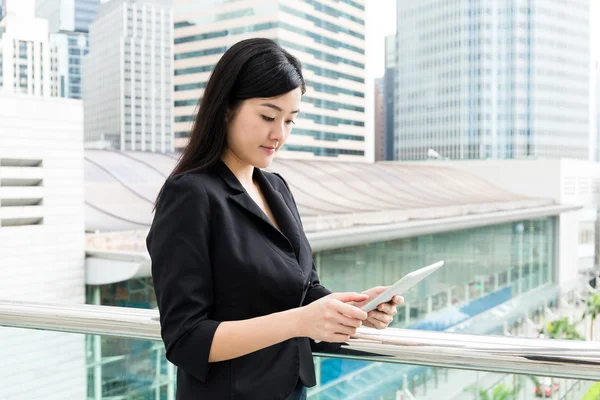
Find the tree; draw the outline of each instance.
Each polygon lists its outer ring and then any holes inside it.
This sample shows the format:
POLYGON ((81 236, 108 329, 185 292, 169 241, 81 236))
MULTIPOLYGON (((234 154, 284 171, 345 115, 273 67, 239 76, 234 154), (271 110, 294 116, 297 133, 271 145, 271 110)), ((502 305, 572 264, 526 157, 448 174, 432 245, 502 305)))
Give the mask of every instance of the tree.
POLYGON ((590 340, 594 339, 593 338, 593 331, 595 319, 600 315, 600 293, 590 293, 586 301, 586 309, 582 317, 582 322, 588 315, 591 317, 590 332, 590 340))
POLYGON ((541 329, 539 333, 542 334, 551 339, 578 340, 586 340, 577 330, 577 324, 570 324, 568 318, 565 317, 551 322, 547 322, 545 326, 541 329))

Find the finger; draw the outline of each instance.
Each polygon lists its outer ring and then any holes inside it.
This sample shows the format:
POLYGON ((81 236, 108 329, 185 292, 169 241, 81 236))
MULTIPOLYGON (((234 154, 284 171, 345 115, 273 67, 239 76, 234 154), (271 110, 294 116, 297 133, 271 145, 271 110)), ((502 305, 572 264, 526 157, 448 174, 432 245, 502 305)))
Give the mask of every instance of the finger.
POLYGON ((336 310, 340 313, 344 314, 349 317, 354 318, 361 320, 365 320, 367 317, 367 313, 359 308, 352 305, 341 302, 337 301, 339 302, 333 303, 336 310))
POLYGON ((382 322, 387 325, 388 324, 390 324, 393 320, 393 316, 390 315, 382 312, 377 311, 373 311, 369 313, 370 315, 368 319, 372 322, 374 321, 378 321, 382 322))
POLYGON ((394 296, 390 303, 390 304, 398 306, 404 304, 404 300, 403 296, 395 295, 397 296, 394 296))
POLYGON ((377 308, 378 311, 391 315, 395 315, 397 313, 396 306, 389 303, 381 303, 377 308))
POLYGON ((333 320, 342 325, 355 328, 362 326, 362 321, 358 319, 354 318, 351 318, 345 315, 338 313, 334 315, 333 320))
POLYGON ((374 327, 374 328, 379 329, 384 329, 389 325, 379 320, 377 320, 373 319, 369 321, 371 321, 374 327))
POLYGON ((363 322, 363 326, 371 328, 376 328, 376 326, 371 323, 369 319, 368 319, 364 321, 363 322))
POLYGON ((333 343, 339 343, 348 342, 350 338, 350 335, 336 334, 332 334, 326 341, 333 343))
POLYGON ((364 301, 369 298, 369 296, 365 294, 361 294, 353 292, 345 292, 341 293, 332 293, 331 297, 344 303, 355 301, 353 302, 360 302, 364 301))
POLYGON ((356 333, 357 328, 339 324, 335 323, 337 324, 332 324, 328 326, 325 326, 325 329, 332 334, 336 334, 353 335, 356 333))

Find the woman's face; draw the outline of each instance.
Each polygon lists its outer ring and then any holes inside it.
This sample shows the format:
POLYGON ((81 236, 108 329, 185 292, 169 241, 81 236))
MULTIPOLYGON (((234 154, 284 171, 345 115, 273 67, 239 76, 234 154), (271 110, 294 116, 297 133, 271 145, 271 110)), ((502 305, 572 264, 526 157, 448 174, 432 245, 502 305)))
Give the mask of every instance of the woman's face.
POLYGON ((301 89, 297 88, 281 96, 272 98, 256 98, 243 101, 237 109, 229 117, 227 137, 228 154, 240 162, 259 168, 265 168, 270 165, 276 153, 285 143, 289 136, 300 106, 301 96, 301 89))

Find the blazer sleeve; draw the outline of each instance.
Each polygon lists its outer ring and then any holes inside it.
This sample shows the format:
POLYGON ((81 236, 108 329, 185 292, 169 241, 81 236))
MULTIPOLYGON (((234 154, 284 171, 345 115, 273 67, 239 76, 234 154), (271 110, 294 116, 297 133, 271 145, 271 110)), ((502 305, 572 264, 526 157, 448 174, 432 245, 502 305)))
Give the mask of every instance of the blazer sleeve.
MULTIPOLYGON (((332 293, 330 290, 321 285, 316 269, 314 261, 313 262, 311 273, 308 285, 307 293, 302 304, 303 306, 308 304, 332 293)), ((288 192, 293 203, 293 207, 294 211, 302 229, 303 229, 301 220, 294 197, 285 179, 278 173, 273 174, 277 176, 282 180, 285 185, 288 192)))
POLYGON ((215 332, 220 322, 209 319, 213 303, 213 288, 210 255, 209 203, 208 196, 202 184, 185 175, 167 179, 158 202, 155 215, 146 241, 151 260, 151 267, 155 293, 160 314, 161 333, 166 349, 166 358, 175 365, 202 382, 206 381, 209 369, 208 358, 215 332))
POLYGON ((332 293, 333 292, 326 288, 321 284, 316 271, 316 266, 313 260, 313 264, 310 279, 308 290, 303 302, 302 305, 307 305, 314 301, 315 301, 332 293))

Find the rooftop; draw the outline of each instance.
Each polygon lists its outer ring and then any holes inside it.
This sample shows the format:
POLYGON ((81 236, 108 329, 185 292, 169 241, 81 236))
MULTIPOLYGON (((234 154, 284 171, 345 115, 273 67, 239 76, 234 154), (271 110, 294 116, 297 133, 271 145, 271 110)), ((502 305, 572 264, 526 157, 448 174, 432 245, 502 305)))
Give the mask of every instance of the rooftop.
MULTIPOLYGON (((581 207, 574 205, 561 205, 549 199, 525 197, 499 188, 463 170, 438 164, 402 163, 387 162, 371 164, 312 160, 298 160, 276 159, 269 170, 279 172, 288 182, 296 200, 307 236, 315 252, 436 233, 491 225, 555 215, 581 207)), ((150 275, 150 265, 145 239, 153 217, 152 210, 157 193, 177 161, 177 155, 140 152, 126 152, 102 150, 85 150, 85 213, 87 237, 86 283, 95 285, 121 281, 150 275)))
MULTIPOLYGON (((535 209, 556 206, 553 200, 524 197, 499 188, 467 172, 447 166, 406 163, 377 163, 373 164, 308 160, 296 160, 276 159, 269 170, 276 171, 286 178, 296 199, 307 235, 363 227, 381 226, 422 221, 433 221, 451 218, 535 209)), ((101 150, 85 150, 85 171, 86 231, 95 235, 88 235, 88 246, 98 249, 145 250, 143 239, 151 223, 154 200, 162 184, 175 165, 178 155, 141 152, 125 152, 101 150)))

